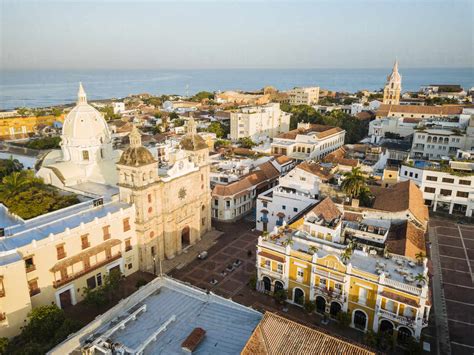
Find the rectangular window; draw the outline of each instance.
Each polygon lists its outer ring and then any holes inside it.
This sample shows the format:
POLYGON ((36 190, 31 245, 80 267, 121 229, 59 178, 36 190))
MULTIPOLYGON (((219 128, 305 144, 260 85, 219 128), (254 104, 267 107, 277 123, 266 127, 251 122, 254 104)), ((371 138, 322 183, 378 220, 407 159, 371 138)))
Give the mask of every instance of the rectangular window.
POLYGON ((323 278, 321 278, 320 281, 320 285, 325 286, 326 286, 327 280, 323 278))
POLYGON ((87 150, 83 150, 85 151, 82 151, 82 155, 83 159, 84 160, 88 161, 89 159, 89 152, 87 150))
POLYGON ((300 268, 298 268, 297 271, 297 278, 299 279, 303 279, 304 277, 304 270, 300 268))
POLYGON ((63 244, 56 246, 57 252, 57 258, 58 260, 62 259, 66 257, 66 253, 65 251, 64 244, 63 244))
POLYGON ((283 264, 279 263, 277 265, 277 271, 281 273, 283 273, 283 264))
POLYGON ((452 192, 452 190, 442 189, 441 188, 440 194, 444 196, 451 196, 452 192))
POLYGON ((226 202, 226 208, 230 208, 230 202, 228 199, 226 202))
POLYGON ((294 213, 295 212, 298 212, 298 208, 293 208, 294 213))
POLYGON ((148 194, 148 202, 151 203, 152 201, 152 195, 150 194, 148 194))
POLYGON ((454 179, 450 178, 442 178, 442 182, 447 183, 454 183, 454 179))
POLYGON ((132 250, 131 241, 131 239, 129 238, 125 240, 125 251, 127 252, 132 250))
POLYGON ((92 289, 94 289, 96 286, 96 277, 94 276, 92 277, 91 277, 86 280, 87 288, 92 289))
POLYGON ((110 239, 111 235, 110 234, 110 225, 106 225, 108 226, 103 226, 103 240, 106 241, 106 240, 110 239))
POLYGON ((38 279, 36 279, 28 281, 29 290, 30 296, 33 296, 40 293, 40 289, 38 285, 38 279))
POLYGON ((35 270, 36 268, 34 263, 33 256, 30 256, 25 259, 24 258, 25 262, 26 271, 27 273, 35 270))
POLYGON ((123 218, 123 231, 125 232, 129 231, 131 227, 130 226, 130 220, 129 218, 125 218, 124 220, 123 218))
POLYGON ((435 176, 427 176, 426 180, 431 181, 436 181, 439 179, 435 176))
POLYGON ((306 181, 306 177, 300 177, 301 182, 302 181, 306 181))
POLYGON ((102 284, 102 277, 101 273, 99 273, 96 275, 97 285, 97 286, 101 286, 102 284))
POLYGON ((459 184, 464 185, 471 185, 471 181, 469 180, 461 180, 460 178, 459 183, 459 184))
POLYGON ((86 234, 81 236, 81 243, 82 249, 85 249, 89 247, 90 245, 88 238, 88 234, 86 234))
POLYGON ((424 191, 428 193, 435 193, 436 189, 431 187, 425 187, 424 191))
POLYGON ((469 192, 459 191, 458 191, 456 195, 458 196, 456 197, 468 198, 469 196, 469 192))
POLYGON ((270 268, 271 264, 271 261, 269 260, 265 260, 265 266, 266 268, 270 268))
POLYGON ((267 202, 263 202, 262 205, 264 205, 262 206, 266 208, 268 205, 268 203, 267 202))
POLYGON ((284 205, 282 205, 282 209, 285 210, 286 210, 286 206, 284 205))

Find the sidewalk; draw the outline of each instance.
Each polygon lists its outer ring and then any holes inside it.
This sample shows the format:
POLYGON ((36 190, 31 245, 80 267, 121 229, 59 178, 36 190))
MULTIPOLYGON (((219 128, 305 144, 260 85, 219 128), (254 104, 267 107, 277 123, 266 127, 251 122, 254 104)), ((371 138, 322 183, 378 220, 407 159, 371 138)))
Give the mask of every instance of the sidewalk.
POLYGON ((199 242, 184 249, 183 252, 172 259, 162 261, 162 272, 165 274, 169 274, 172 270, 176 269, 178 270, 185 266, 191 262, 196 259, 199 253, 210 248, 215 244, 216 245, 218 238, 224 233, 216 230, 212 230, 205 234, 199 242))

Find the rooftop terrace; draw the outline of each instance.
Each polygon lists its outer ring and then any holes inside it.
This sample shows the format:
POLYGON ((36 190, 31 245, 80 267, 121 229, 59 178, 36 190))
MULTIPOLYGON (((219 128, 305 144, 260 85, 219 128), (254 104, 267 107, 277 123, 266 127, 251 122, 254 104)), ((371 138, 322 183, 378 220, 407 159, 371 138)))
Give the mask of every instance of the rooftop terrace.
POLYGON ((159 277, 110 310, 51 351, 51 354, 77 353, 84 348, 94 349, 94 354, 103 354, 113 342, 116 350, 121 349, 128 353, 159 354, 183 354, 182 344, 196 328, 202 328, 205 332, 204 337, 192 353, 199 354, 239 354, 262 317, 261 313, 221 297, 187 285, 167 277, 159 277))

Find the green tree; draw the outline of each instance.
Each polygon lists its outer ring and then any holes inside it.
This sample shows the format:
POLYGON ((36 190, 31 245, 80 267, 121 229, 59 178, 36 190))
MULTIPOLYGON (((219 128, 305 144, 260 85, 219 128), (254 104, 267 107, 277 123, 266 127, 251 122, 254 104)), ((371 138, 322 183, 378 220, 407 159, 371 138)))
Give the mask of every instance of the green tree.
POLYGON ((16 110, 18 114, 22 117, 27 117, 29 114, 30 110, 28 108, 22 107, 21 108, 17 108, 16 110))
POLYGON ((225 130, 223 126, 220 122, 212 122, 209 126, 207 130, 209 131, 207 132, 215 133, 217 138, 225 138, 225 130))
POLYGON ((238 143, 240 147, 245 148, 251 149, 253 147, 257 145, 250 137, 243 137, 238 140, 238 143))
POLYGON ((416 280, 418 284, 424 285, 427 281, 426 277, 421 273, 418 273, 415 277, 415 282, 416 280))
POLYGON ((273 296, 276 302, 280 304, 283 304, 288 298, 288 291, 284 289, 279 289, 273 293, 273 296))
POLYGON ((349 172, 344 173, 344 179, 341 184, 341 188, 345 193, 354 198, 358 198, 361 193, 366 187, 366 179, 363 175, 359 167, 355 167, 349 172))
POLYGON ((32 149, 42 150, 51 149, 57 149, 60 147, 61 137, 57 136, 55 137, 44 137, 39 139, 31 140, 26 144, 26 147, 32 149))
POLYGON ((310 314, 314 311, 316 307, 315 303, 311 301, 308 301, 304 303, 304 308, 306 312, 310 314))
POLYGON ((206 91, 200 91, 192 97, 191 98, 190 100, 193 101, 200 102, 205 99, 212 100, 214 99, 214 94, 210 92, 206 91))
POLYGON ((0 187, 0 199, 4 200, 9 198, 20 191, 24 187, 28 186, 32 181, 32 175, 24 171, 16 171, 11 174, 6 176, 2 180, 2 184, 0 187))
POLYGON ((11 155, 9 159, 0 159, 0 181, 6 176, 11 174, 14 172, 18 172, 22 170, 24 166, 17 159, 13 159, 13 155, 12 157, 11 155))
POLYGON ((317 246, 313 245, 311 245, 308 250, 310 254, 314 254, 318 252, 317 251, 320 249, 317 246))
POLYGON ((177 118, 172 121, 174 126, 175 127, 179 127, 184 126, 185 121, 183 120, 185 119, 177 118))
POLYGON ((415 258, 417 259, 419 265, 423 265, 422 264, 425 257, 425 255, 421 250, 419 253, 415 254, 415 258))
POLYGON ((59 108, 55 107, 51 110, 51 114, 56 117, 62 116, 61 115, 63 112, 63 110, 59 108))
POLYGON ((172 120, 174 120, 179 118, 179 115, 175 112, 171 112, 169 115, 169 119, 172 120))
POLYGON ((351 321, 351 316, 348 312, 340 311, 337 315, 336 317, 340 326, 343 327, 347 327, 350 325, 351 321))
POLYGON ((0 339, 0 354, 6 354, 6 351, 9 344, 9 342, 8 338, 4 337, 3 337, 1 338, 0 339))

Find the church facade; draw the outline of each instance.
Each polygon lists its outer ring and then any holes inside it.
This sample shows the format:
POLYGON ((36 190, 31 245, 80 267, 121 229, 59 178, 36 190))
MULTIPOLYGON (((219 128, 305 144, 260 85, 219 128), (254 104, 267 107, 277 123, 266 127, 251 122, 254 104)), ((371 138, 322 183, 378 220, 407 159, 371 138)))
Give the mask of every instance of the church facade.
POLYGON ((209 180, 209 152, 207 144, 196 132, 196 127, 193 117, 189 120, 186 133, 178 147, 171 151, 169 161, 160 165, 150 151, 141 144, 141 135, 135 126, 130 135, 130 147, 124 151, 113 150, 110 131, 105 120, 97 110, 88 104, 84 88, 80 85, 77 104, 66 117, 62 134, 61 151, 53 151, 45 157, 37 175, 48 183, 69 191, 123 202, 135 206, 136 215, 135 224, 139 254, 139 266, 141 270, 156 273, 159 260, 170 259, 181 253, 183 249, 198 242, 203 235, 211 229, 211 194, 209 180))

